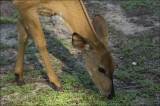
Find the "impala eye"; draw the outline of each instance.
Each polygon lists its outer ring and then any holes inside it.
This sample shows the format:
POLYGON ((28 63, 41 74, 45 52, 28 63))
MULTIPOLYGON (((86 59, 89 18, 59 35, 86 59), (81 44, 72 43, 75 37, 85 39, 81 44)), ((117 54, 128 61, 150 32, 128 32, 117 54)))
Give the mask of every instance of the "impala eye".
POLYGON ((98 68, 99 72, 100 72, 105 74, 105 70, 101 67, 98 68))

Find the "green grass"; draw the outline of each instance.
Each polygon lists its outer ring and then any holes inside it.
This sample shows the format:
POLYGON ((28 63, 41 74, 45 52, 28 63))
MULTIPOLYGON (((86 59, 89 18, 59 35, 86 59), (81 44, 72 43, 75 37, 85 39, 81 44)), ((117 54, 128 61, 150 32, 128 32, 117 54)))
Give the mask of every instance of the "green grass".
POLYGON ((79 87, 83 85, 81 83, 77 76, 73 75, 65 75, 61 77, 61 81, 63 82, 63 86, 62 84, 63 89, 70 90, 76 87, 79 87))
POLYGON ((37 57, 34 55, 30 55, 29 57, 28 55, 28 60, 37 60, 37 57))
POLYGON ((4 17, 0 17, 0 23, 9 23, 16 24, 17 23, 17 19, 13 18, 4 17))
POLYGON ((0 42, 0 50, 4 50, 3 51, 8 49, 10 46, 5 44, 1 44, 0 42))
POLYGON ((109 28, 109 33, 114 34, 116 35, 121 33, 121 31, 114 29, 116 28, 110 27, 109 28))
POLYGON ((98 8, 97 11, 99 9, 100 10, 107 11, 107 6, 102 5, 98 2, 95 2, 91 4, 98 8))
POLYGON ((12 98, 20 98, 24 95, 31 93, 32 89, 33 91, 37 85, 36 84, 32 85, 26 84, 28 85, 23 85, 22 87, 18 86, 12 86, 5 88, 7 89, 2 89, 1 94, 2 92, 2 96, 5 95, 6 95, 13 94, 9 96, 12 98), (12 95, 15 93, 16 93, 16 95, 12 95))
POLYGON ((10 63, 16 61, 12 58, 10 58, 6 61, 10 63))
POLYGON ((38 51, 34 48, 26 47, 25 52, 25 53, 32 54, 36 53, 38 51))
POLYGON ((15 11, 12 17, 0 17, 0 23, 9 23, 16 24, 18 19, 17 20, 18 16, 18 11, 15 11))
POLYGON ((131 21, 137 24, 141 23, 140 22, 140 19, 132 19, 131 21))
POLYGON ((153 59, 157 59, 160 58, 160 54, 158 53, 154 53, 156 54, 153 54, 151 58, 153 59))
POLYGON ((43 70, 34 70, 29 73, 34 76, 38 75, 42 75, 45 74, 46 76, 47 72, 43 70))
MULTIPOLYGON (((122 9, 123 7, 127 13, 131 15, 136 15, 140 16, 138 15, 152 14, 155 9, 159 9, 160 7, 160 1, 150 0, 128 0, 130 1, 126 1, 122 2, 121 7, 122 5, 122 9)), ((135 20, 136 22, 138 21, 136 20, 135 20)))
POLYGON ((142 98, 145 98, 148 105, 155 105, 160 104, 160 102, 158 102, 159 95, 156 94, 159 93, 160 88, 160 84, 153 82, 159 79, 158 77, 160 74, 159 75, 158 63, 156 62, 159 58, 159 43, 154 41, 150 40, 152 36, 151 35, 147 35, 143 34, 142 35, 136 36, 132 35, 132 36, 128 38, 128 42, 129 40, 130 42, 123 43, 117 52, 118 53, 123 57, 123 61, 125 64, 126 65, 121 65, 117 67, 118 69, 119 70, 115 72, 115 76, 121 81, 124 82, 124 86, 125 84, 125 82, 132 84, 133 82, 135 83, 131 86, 139 86, 139 88, 135 88, 136 90, 137 95, 142 98), (132 62, 136 62, 137 64, 138 65, 133 65, 132 62), (152 80, 149 78, 153 77, 153 79, 152 80))
POLYGON ((9 40, 16 37, 17 35, 18 34, 12 32, 8 35, 7 40, 9 40))
POLYGON ((13 45, 10 47, 18 51, 18 45, 13 45))
POLYGON ((2 79, 1 86, 3 86, 8 83, 11 82, 13 82, 15 78, 15 77, 14 73, 11 73, 7 75, 2 79))
MULTIPOLYGON (((12 94, 16 92, 18 93, 18 95, 23 96, 20 94, 26 93, 24 94, 29 96, 26 98, 24 98, 18 101, 11 100, 10 102, 13 102, 14 105, 20 105, 18 104, 27 105, 68 105, 66 106, 71 105, 118 105, 116 104, 123 105, 133 105, 134 103, 130 101, 136 98, 137 92, 133 90, 122 90, 118 92, 116 92, 116 96, 117 95, 114 99, 110 100, 107 99, 101 96, 97 93, 93 91, 88 89, 75 91, 70 91, 68 90, 57 92, 51 89, 41 88, 37 93, 39 94, 33 95, 29 95, 30 91, 34 89, 34 86, 32 85, 26 85, 21 88, 19 87, 10 87, 7 89, 5 89, 2 91, 3 93, 12 94)), ((18 97, 17 94, 15 97, 18 97)))
POLYGON ((99 9, 106 11, 107 11, 107 7, 105 6, 99 6, 99 9))
POLYGON ((61 44, 65 46, 72 46, 71 42, 68 42, 63 40, 59 42, 61 43, 61 44))
POLYGON ((0 59, 0 66, 7 65, 7 61, 5 60, 0 59))
POLYGON ((34 71, 29 67, 25 67, 24 65, 23 70, 25 72, 29 72, 34 71))
POLYGON ((122 4, 122 7, 128 10, 131 10, 138 7, 150 7, 151 2, 148 0, 129 0, 131 1, 127 1, 122 4))
POLYGON ((19 11, 15 10, 13 15, 12 18, 18 18, 18 12, 19 11))

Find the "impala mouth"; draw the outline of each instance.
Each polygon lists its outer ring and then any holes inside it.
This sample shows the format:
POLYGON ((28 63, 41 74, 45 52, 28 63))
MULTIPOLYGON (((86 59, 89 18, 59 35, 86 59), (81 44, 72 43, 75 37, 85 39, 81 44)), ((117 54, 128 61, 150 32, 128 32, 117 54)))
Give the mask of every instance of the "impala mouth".
MULTIPOLYGON (((110 93, 112 94, 108 94, 110 95, 105 97, 109 98, 107 99, 111 99, 116 96, 115 95, 114 93, 110 93)), ((99 89, 99 91, 102 97, 103 96, 104 96, 106 95, 103 95, 102 91, 99 89)))
POLYGON ((111 90, 109 95, 107 95, 107 96, 103 94, 101 89, 99 89, 99 91, 101 95, 101 96, 105 96, 109 99, 113 99, 111 98, 115 97, 114 87, 113 82, 113 80, 112 75, 110 78, 112 82, 112 85, 111 90))

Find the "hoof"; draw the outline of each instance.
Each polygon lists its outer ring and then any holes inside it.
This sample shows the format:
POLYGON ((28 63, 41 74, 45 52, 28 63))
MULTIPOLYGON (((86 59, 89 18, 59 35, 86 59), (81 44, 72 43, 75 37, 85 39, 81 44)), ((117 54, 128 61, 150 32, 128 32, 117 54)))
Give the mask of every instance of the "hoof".
POLYGON ((53 83, 51 81, 51 86, 55 91, 59 91, 63 88, 61 87, 62 86, 58 87, 53 83))
POLYGON ((23 80, 22 81, 18 81, 17 84, 19 86, 21 86, 25 84, 23 80))
POLYGON ((23 80, 19 80, 19 75, 17 74, 15 74, 15 81, 16 81, 18 86, 20 86, 24 85, 24 81, 23 80))
POLYGON ((61 91, 62 89, 62 87, 56 87, 55 91, 56 90, 57 91, 61 91))

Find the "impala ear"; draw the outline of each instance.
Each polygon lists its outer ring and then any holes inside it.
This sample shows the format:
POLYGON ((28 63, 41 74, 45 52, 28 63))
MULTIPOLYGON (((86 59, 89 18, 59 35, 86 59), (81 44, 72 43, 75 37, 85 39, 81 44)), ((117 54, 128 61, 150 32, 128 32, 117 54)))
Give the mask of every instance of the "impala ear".
POLYGON ((82 52, 90 49, 92 47, 89 45, 89 41, 88 43, 85 38, 84 38, 80 35, 77 33, 73 33, 72 38, 72 43, 73 47, 81 51, 82 52))
POLYGON ((108 40, 108 26, 104 18, 99 15, 95 15, 95 16, 93 20, 93 26, 95 31, 98 35, 97 36, 100 41, 107 40, 108 40))

